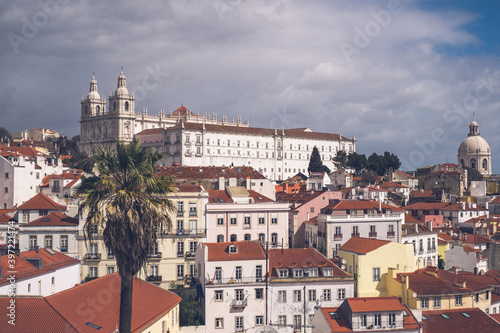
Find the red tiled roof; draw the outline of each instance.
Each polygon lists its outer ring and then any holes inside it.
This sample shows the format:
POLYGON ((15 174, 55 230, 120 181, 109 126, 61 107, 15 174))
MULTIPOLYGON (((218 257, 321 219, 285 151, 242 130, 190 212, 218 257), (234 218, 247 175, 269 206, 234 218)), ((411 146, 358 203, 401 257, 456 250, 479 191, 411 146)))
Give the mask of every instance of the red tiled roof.
MULTIPOLYGON (((15 258, 16 262, 15 267, 17 272, 15 277, 19 279, 42 274, 47 271, 53 270, 61 267, 75 264, 79 264, 79 260, 68 256, 62 253, 53 250, 54 254, 50 253, 45 249, 41 249, 37 252, 34 250, 21 252, 20 256, 15 258), (37 268, 25 259, 28 258, 42 258, 42 268, 37 268)), ((4 272, 9 271, 8 255, 4 255, 0 257, 1 266, 4 272)), ((6 274, 0 278, 0 284, 8 283, 6 274)))
MULTIPOLYGON (((101 327, 103 332, 113 332, 119 320, 120 288, 120 277, 118 273, 113 273, 47 297, 46 300, 54 309, 80 332, 95 332, 96 330, 85 323, 90 322, 101 327), (90 297, 96 297, 107 301, 99 307, 99 311, 94 311, 91 304, 86 302, 90 297)), ((135 277, 133 281, 132 316, 131 332, 139 332, 177 305, 182 300, 178 295, 135 277)))
POLYGON ((47 210, 65 210, 66 206, 61 205, 57 203, 42 193, 38 193, 30 199, 18 207, 18 210, 36 210, 40 209, 47 210))
POLYGON ((401 171, 397 170, 396 173, 398 173, 409 178, 413 179, 417 179, 417 177, 415 177, 401 171))
MULTIPOLYGON (((0 322, 0 332, 22 333, 33 332, 52 332, 77 333, 78 331, 67 321, 42 297, 15 297, 15 308, 16 314, 15 321, 15 325, 8 324, 9 317, 2 318, 0 322)), ((7 309, 11 301, 10 297, 1 296, 0 299, 0 307, 3 309, 7 309)))
POLYGON ((421 223, 423 222, 418 219, 408 214, 405 214, 405 223, 421 223))
POLYGON ((500 204, 500 197, 495 197, 495 198, 488 203, 492 204, 500 204))
MULTIPOLYGON (((210 190, 209 193, 209 203, 232 203, 234 202, 226 190, 210 190), (219 200, 224 200, 222 201, 219 200)), ((253 190, 247 190, 249 194, 249 197, 253 198, 254 202, 254 203, 267 202, 274 202, 274 201, 253 190)))
POLYGON ((362 312, 369 312, 392 311, 399 311, 403 310, 403 306, 396 296, 389 296, 387 297, 360 297, 346 298, 346 302, 347 301, 353 313, 362 312))
POLYGON ((405 209, 408 210, 439 210, 448 205, 448 203, 438 202, 418 202, 420 203, 416 203, 406 206, 405 209))
POLYGON ((384 181, 379 185, 381 189, 382 188, 386 188, 384 189, 391 188, 408 188, 408 186, 399 184, 399 183, 392 181, 384 181))
POLYGON ((76 219, 59 212, 53 212, 46 215, 23 225, 23 227, 40 226, 78 226, 79 221, 76 219))
POLYGON ((192 192, 197 193, 202 191, 202 187, 197 185, 178 185, 180 186, 175 186, 176 190, 177 188, 177 192, 192 192))
POLYGON ((216 166, 208 167, 172 166, 170 167, 160 166, 156 168, 156 174, 160 176, 165 175, 173 176, 177 179, 209 180, 218 180, 220 176, 227 179, 231 178, 244 179, 248 178, 253 179, 266 179, 263 175, 251 167, 246 166, 224 167, 214 167, 216 166))
POLYGON ((352 252, 360 254, 366 254, 379 248, 392 242, 388 241, 382 240, 367 238, 356 237, 352 237, 340 247, 340 250, 352 252))
POLYGON ((469 233, 465 234, 464 235, 463 239, 464 243, 475 244, 479 244, 490 243, 493 241, 488 238, 477 234, 467 234, 469 233))
POLYGON ((210 243, 205 243, 208 253, 208 261, 229 261, 254 260, 267 259, 261 245, 259 243, 242 241, 243 242, 232 242, 210 243), (234 245, 238 247, 237 253, 229 253, 229 245, 234 245))
MULTIPOLYGON (((372 210, 378 210, 379 206, 379 201, 359 200, 334 200, 336 201, 324 208, 325 214, 329 214, 334 211, 359 210, 365 210, 363 209, 372 210)), ((384 212, 388 211, 397 212, 404 212, 404 209, 397 208, 383 203, 381 203, 381 207, 384 212)))
POLYGON ((306 191, 304 192, 288 193, 284 193, 280 194, 280 198, 279 201, 282 202, 296 203, 297 207, 310 201, 324 194, 323 192, 319 191, 306 191))
POLYGON ((277 269, 282 268, 316 268, 329 267, 333 268, 333 277, 346 277, 350 276, 314 248, 292 248, 290 249, 271 249, 268 251, 269 259, 269 272, 272 277, 277 277, 277 269))
POLYGON ((410 192, 410 197, 416 198, 423 197, 430 197, 434 196, 433 191, 431 190, 422 190, 424 191, 418 190, 414 190, 410 192))
POLYGON ((422 320, 421 324, 425 333, 446 333, 469 332, 500 332, 500 323, 495 320, 478 308, 463 308, 459 309, 434 310, 430 311, 422 311, 422 315, 426 317, 426 320, 422 320), (445 319, 441 314, 445 314, 451 319, 445 319), (463 313, 467 313, 470 317, 470 318, 463 315, 463 313))
POLYGON ((316 217, 311 218, 307 221, 304 222, 307 223, 314 225, 317 225, 318 223, 318 216, 314 216, 316 217))
POLYGON ((15 221, 17 222, 12 216, 5 213, 0 213, 0 224, 6 224, 10 221, 15 221))
POLYGON ((349 325, 347 320, 342 313, 338 308, 332 308, 322 307, 321 309, 322 313, 328 324, 332 332, 353 332, 349 325), (333 319, 330 315, 330 313, 336 313, 340 317, 337 319, 333 319))

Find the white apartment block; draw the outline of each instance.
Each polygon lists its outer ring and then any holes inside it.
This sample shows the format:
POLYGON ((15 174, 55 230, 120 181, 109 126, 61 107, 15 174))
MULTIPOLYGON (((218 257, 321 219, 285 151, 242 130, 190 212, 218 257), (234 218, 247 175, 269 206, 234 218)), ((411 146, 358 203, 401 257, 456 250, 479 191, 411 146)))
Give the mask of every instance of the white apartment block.
POLYGON ((205 326, 207 332, 242 332, 256 329, 260 326, 271 325, 279 332, 293 332, 301 329, 306 319, 307 332, 311 332, 310 324, 315 307, 325 304, 338 307, 346 297, 352 297, 354 290, 354 281, 352 276, 342 271, 334 264, 314 249, 279 249, 269 250, 267 262, 263 246, 257 242, 226 242, 222 243, 203 243, 196 252, 197 280, 203 291, 202 309, 205 317, 205 326), (270 277, 266 284, 266 276, 270 277), (265 274, 267 266, 269 271, 265 274))
POLYGON ((332 258, 336 256, 337 252, 344 243, 352 237, 361 237, 392 241, 397 242, 401 242, 401 229, 404 222, 404 210, 378 202, 361 200, 337 200, 322 210, 322 214, 318 215, 317 223, 318 227, 318 234, 317 249, 328 257, 332 258))
POLYGON ((206 207, 207 242, 248 241, 252 240, 254 241, 267 242, 272 247, 281 247, 288 248, 288 221, 289 207, 288 203, 278 203, 252 190, 248 190, 240 186, 228 186, 221 190, 215 190, 209 191, 209 201, 206 207))
MULTIPOLYGON (((437 237, 437 232, 432 231, 433 228, 429 229, 418 223, 407 223, 402 226, 402 232, 401 243, 408 243, 413 244, 414 254, 417 261, 415 267, 420 268, 431 266, 438 267, 438 259, 437 246, 438 242, 437 237)), ((431 227, 432 223, 428 223, 431 227)))

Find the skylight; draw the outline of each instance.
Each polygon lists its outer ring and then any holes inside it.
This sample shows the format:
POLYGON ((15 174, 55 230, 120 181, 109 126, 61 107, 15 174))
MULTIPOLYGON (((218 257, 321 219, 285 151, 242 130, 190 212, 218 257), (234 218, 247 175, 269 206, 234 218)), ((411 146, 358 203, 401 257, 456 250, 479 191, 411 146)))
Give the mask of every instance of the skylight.
POLYGON ((428 320, 428 318, 426 316, 422 315, 422 320, 428 320))
POLYGON ((85 324, 97 330, 101 329, 102 327, 99 326, 90 322, 88 322, 85 324))
POLYGON ((340 318, 338 314, 339 313, 333 312, 329 312, 330 318, 333 319, 338 319, 340 318))
POLYGON ((441 316, 445 319, 451 319, 451 317, 449 317, 449 316, 445 314, 441 314, 441 316))
POLYGON ((460 313, 466 318, 471 318, 472 316, 465 312, 460 313))

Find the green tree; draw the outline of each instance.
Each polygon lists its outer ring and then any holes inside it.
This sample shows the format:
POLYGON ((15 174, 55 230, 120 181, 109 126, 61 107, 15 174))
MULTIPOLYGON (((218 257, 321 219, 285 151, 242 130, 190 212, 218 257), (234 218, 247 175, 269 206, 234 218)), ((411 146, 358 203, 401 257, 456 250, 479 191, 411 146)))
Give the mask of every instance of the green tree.
POLYGON ((356 174, 360 175, 362 171, 366 168, 367 164, 367 159, 365 155, 363 154, 359 154, 355 152, 353 152, 348 155, 347 163, 347 167, 354 169, 356 174))
POLYGON ((386 169, 385 159, 380 155, 373 153, 368 157, 367 162, 367 170, 376 172, 378 175, 382 175, 385 173, 386 169))
POLYGON ((117 143, 116 152, 101 149, 87 160, 87 166, 93 170, 93 175, 88 177, 82 176, 82 182, 77 192, 83 199, 80 209, 80 213, 87 213, 85 221, 84 232, 86 243, 91 242, 93 237, 91 230, 95 227, 101 228, 104 242, 107 248, 115 255, 121 280, 120 314, 119 329, 120 333, 131 332, 133 279, 138 273, 145 266, 148 254, 155 246, 157 239, 157 230, 169 230, 172 223, 168 213, 174 210, 172 202, 165 195, 172 191, 172 179, 168 177, 158 178, 154 173, 154 165, 164 156, 150 149, 142 148, 138 142, 128 145, 117 143))
POLYGON ((394 154, 387 151, 385 153, 384 151, 384 156, 386 168, 386 172, 387 171, 392 168, 393 171, 395 171, 399 169, 401 165, 401 163, 398 157, 394 154))
POLYGON ((345 170, 348 164, 348 156, 345 151, 341 150, 338 150, 340 151, 337 151, 336 156, 333 157, 332 160, 337 170, 345 170))
POLYGON ((439 256, 438 254, 438 268, 440 269, 444 269, 445 267, 445 261, 440 254, 439 256))
POLYGON ((318 149, 315 145, 312 151, 309 164, 308 169, 309 174, 313 172, 325 172, 329 174, 330 170, 327 166, 323 165, 323 163, 318 149))

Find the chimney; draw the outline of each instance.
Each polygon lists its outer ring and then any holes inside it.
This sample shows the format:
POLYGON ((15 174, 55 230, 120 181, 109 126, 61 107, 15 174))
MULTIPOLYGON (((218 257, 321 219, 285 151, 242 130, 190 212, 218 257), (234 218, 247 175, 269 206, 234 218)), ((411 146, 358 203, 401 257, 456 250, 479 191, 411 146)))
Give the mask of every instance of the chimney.
POLYGON ((485 209, 488 210, 489 210, 489 202, 485 202, 485 209))
POLYGON ((307 212, 307 221, 311 220, 310 219, 310 214, 311 213, 307 212))
POLYGON ((472 203, 470 202, 468 202, 468 208, 471 209, 472 207, 472 203))
POLYGON ((432 233, 433 229, 433 222, 434 221, 430 220, 426 223, 428 224, 427 226, 428 228, 432 233))
POLYGON ((249 190, 251 189, 251 181, 250 177, 247 177, 246 180, 246 189, 249 190))
POLYGON ((461 202, 461 209, 464 210, 465 210, 465 202, 461 202))
POLYGON ((223 177, 219 177, 219 185, 218 183, 219 190, 225 190, 225 178, 223 177))

